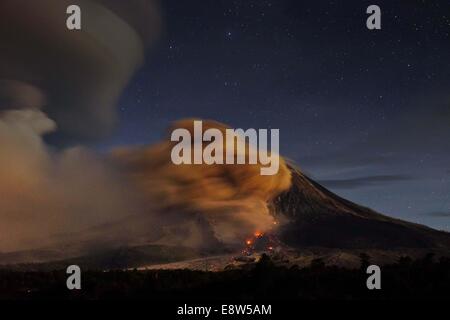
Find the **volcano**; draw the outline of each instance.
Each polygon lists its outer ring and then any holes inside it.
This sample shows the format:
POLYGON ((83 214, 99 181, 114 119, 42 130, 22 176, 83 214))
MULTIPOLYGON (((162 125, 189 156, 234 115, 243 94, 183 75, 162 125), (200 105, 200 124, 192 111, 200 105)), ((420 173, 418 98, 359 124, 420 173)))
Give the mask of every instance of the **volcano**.
MULTIPOLYGON (((358 267, 360 254, 367 254, 377 263, 382 264, 395 262, 402 256, 419 257, 432 253, 442 256, 448 256, 450 252, 450 233, 436 230, 425 226, 389 217, 349 201, 338 196, 308 177, 293 165, 288 165, 291 171, 292 183, 288 190, 280 194, 269 203, 270 212, 280 224, 278 228, 267 236, 257 237, 270 242, 268 246, 263 244, 267 253, 277 259, 301 266, 306 266, 314 259, 319 258, 330 264, 352 267, 358 267)), ((56 246, 0 254, 0 266, 9 268, 13 265, 20 269, 52 270, 56 268, 62 268, 68 264, 74 264, 93 269, 126 268, 182 268, 203 270, 206 263, 213 270, 222 270, 230 266, 230 262, 243 253, 223 248, 206 225, 202 228, 208 232, 205 241, 211 245, 208 250, 159 243, 156 239, 161 236, 156 232, 149 232, 151 224, 146 222, 142 216, 136 216, 112 225, 102 226, 61 239, 56 246), (119 246, 105 235, 115 235, 139 229, 140 241, 127 241, 119 246)), ((261 255, 263 251, 252 244, 250 255, 261 255)), ((245 261, 256 260, 244 254, 245 261)), ((179 224, 177 233, 186 226, 179 224)))
POLYGON ((396 219, 386 216, 368 208, 359 205, 342 198, 328 190, 302 173, 299 169, 291 165, 292 177, 292 185, 290 189, 277 197, 271 204, 273 215, 286 219, 290 221, 279 228, 279 239, 291 247, 320 247, 346 249, 387 249, 391 250, 404 248, 450 250, 450 233, 435 230, 425 226, 396 219))

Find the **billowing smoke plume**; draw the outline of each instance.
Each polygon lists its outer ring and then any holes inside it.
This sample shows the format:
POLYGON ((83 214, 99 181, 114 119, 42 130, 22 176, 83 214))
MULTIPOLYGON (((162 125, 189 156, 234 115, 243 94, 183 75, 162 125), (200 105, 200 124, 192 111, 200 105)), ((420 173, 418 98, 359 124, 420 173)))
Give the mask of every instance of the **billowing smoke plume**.
MULTIPOLYGON (((231 245, 238 244, 247 236, 255 231, 268 231, 274 227, 274 220, 267 207, 267 202, 290 186, 290 172, 281 158, 279 174, 271 176, 260 175, 260 165, 174 165, 170 157, 173 143, 169 141, 146 147, 115 150, 111 156, 102 157, 82 147, 71 148, 61 152, 53 152, 43 142, 42 135, 55 129, 55 124, 40 111, 32 110, 5 111, 0 118, 0 142, 2 149, 0 156, 0 208, 0 250, 7 251, 52 245, 79 232, 83 239, 97 242, 112 241, 116 245, 143 241, 169 245, 182 245, 200 248, 212 247, 217 244, 231 245), (94 227, 101 227, 99 232, 91 232, 94 227)), ((217 128, 224 132, 226 127, 216 122, 204 122, 205 128, 217 128)), ((177 122, 174 127, 192 129, 192 120, 177 122)))
POLYGON ((58 139, 67 144, 104 136, 110 132, 116 120, 116 101, 133 74, 143 62, 145 51, 156 39, 159 33, 160 23, 158 9, 153 0, 80 0, 76 1, 60 0, 1 0, 0 6, 0 252, 47 245, 53 241, 61 240, 59 236, 87 229, 93 226, 112 222, 125 216, 136 213, 137 202, 126 195, 130 189, 125 182, 117 180, 113 171, 100 157, 82 147, 76 147, 61 151, 53 150, 43 142, 43 135, 58 131, 58 139), (82 31, 69 31, 66 27, 66 8, 74 3, 81 7, 82 31))
POLYGON ((100 157, 81 147, 71 148, 61 152, 53 152, 43 143, 42 135, 54 129, 56 125, 40 111, 32 110, 14 110, 5 112, 0 116, 0 209, 0 251, 7 251, 52 245, 59 240, 57 236, 81 231, 93 226, 115 221, 125 216, 133 213, 136 203, 128 193, 125 181, 119 180, 100 157))
MULTIPOLYGON (((71 2, 64 0, 2 0, 0 4, 0 118, 0 252, 4 252, 78 243, 87 247, 104 243, 118 245, 149 243, 174 244, 196 247, 209 247, 218 244, 234 244, 255 231, 266 231, 274 226, 266 202, 290 186, 290 173, 281 159, 278 175, 261 177, 259 165, 174 165, 170 158, 172 142, 162 142, 154 146, 116 150, 110 155, 100 155, 82 146, 56 150, 45 143, 43 137, 53 131, 70 142, 100 137, 111 130, 115 121, 116 100, 132 75, 142 62, 145 48, 153 42, 158 32, 159 21, 156 7, 152 0, 107 1, 77 0, 82 9, 83 25, 81 32, 69 32, 65 27, 65 9, 71 2)), ((185 120, 173 125, 192 130, 192 120, 185 120)), ((226 127, 216 122, 206 122, 205 127, 214 127, 223 131, 226 127)))
MULTIPOLYGON (((267 231, 274 227, 274 217, 270 214, 267 203, 277 195, 289 188, 291 181, 290 171, 281 158, 279 172, 271 176, 265 176, 260 174, 261 164, 228 164, 211 164, 174 165, 171 159, 171 151, 175 143, 169 141, 150 147, 117 150, 114 154, 116 161, 120 163, 122 172, 132 179, 149 199, 158 205, 158 211, 163 214, 168 212, 192 219, 204 219, 211 230, 215 238, 226 244, 240 243, 246 237, 256 231, 267 231)), ((203 121, 203 129, 217 128, 225 135, 226 126, 214 121, 203 121)), ((174 124, 172 128, 186 128, 194 135, 193 120, 183 120, 174 124)), ((247 143, 247 155, 250 147, 247 143)), ((209 144, 204 143, 203 149, 209 144)), ((226 151, 224 142, 223 152, 226 151)), ((199 237, 199 241, 206 240, 199 237)), ((237 151, 235 147, 235 159, 237 151)))

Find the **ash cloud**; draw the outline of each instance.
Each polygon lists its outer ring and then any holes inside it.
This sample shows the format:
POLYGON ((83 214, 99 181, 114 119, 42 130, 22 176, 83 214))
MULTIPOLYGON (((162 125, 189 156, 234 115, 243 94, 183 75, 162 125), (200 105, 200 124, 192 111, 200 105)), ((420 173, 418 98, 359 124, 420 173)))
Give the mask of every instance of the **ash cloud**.
MULTIPOLYGON (((0 144, 2 148, 0 155, 0 192, 3 196, 0 200, 0 251, 7 252, 62 244, 57 241, 96 243, 112 246, 147 243, 170 245, 180 245, 198 248, 210 248, 218 245, 233 246, 242 244, 243 239, 257 230, 264 232, 274 228, 274 219, 268 208, 268 202, 276 196, 290 187, 291 179, 290 171, 281 158, 279 172, 272 176, 260 176, 260 165, 173 165, 170 155, 173 144, 169 139, 153 146, 134 148, 122 148, 113 151, 111 155, 100 156, 82 147, 69 148, 62 151, 53 151, 42 141, 42 136, 55 128, 55 123, 39 110, 15 110, 4 112, 0 118, 0 144)), ((192 121, 186 120, 173 124, 177 127, 192 129, 192 121)), ((206 122, 205 127, 224 130, 227 126, 214 122, 206 122)))
POLYGON ((39 110, 15 110, 3 112, 0 117, 0 195, 0 251, 24 250, 38 246, 43 247, 53 245, 57 234, 78 232, 93 226, 117 220, 131 213, 136 204, 126 186, 105 163, 101 158, 83 147, 70 148, 60 152, 54 152, 42 141, 42 135, 55 129, 55 123, 39 110))
POLYGON ((79 0, 75 2, 66 0, 42 0, 38 1, 18 0, 3 0, 0 5, 0 91, 3 103, 0 109, 39 107, 58 124, 58 135, 66 137, 70 141, 100 138, 111 132, 117 120, 116 109, 117 99, 135 71, 144 62, 144 49, 154 43, 159 33, 160 23, 158 9, 154 1, 148 0, 114 1, 101 1, 79 0), (78 4, 82 10, 82 31, 69 31, 66 27, 66 7, 72 4, 78 4), (33 98, 38 100, 33 106, 33 98))
MULTIPOLYGON (((75 2, 64 0, 2 0, 0 6, 0 103, 0 251, 23 250, 39 246, 45 247, 61 240, 59 235, 76 234, 97 225, 109 224, 137 213, 142 207, 125 181, 121 180, 106 159, 79 145, 83 140, 100 138, 112 130, 116 121, 116 101, 136 69, 143 63, 145 50, 157 40, 161 23, 157 6, 153 0, 108 1, 80 0, 75 2), (72 4, 78 4, 82 10, 82 31, 69 31, 66 27, 66 7, 72 4), (56 132, 67 141, 77 142, 74 147, 57 150, 45 143, 44 137, 56 132)), ((115 241, 122 236, 123 230, 101 236, 115 241)))
MULTIPOLYGON (((155 201, 159 204, 157 210, 164 214, 171 213, 183 219, 187 217, 203 220, 208 230, 219 242, 232 245, 242 243, 245 238, 257 231, 266 232, 274 227, 274 217, 270 214, 267 203, 282 192, 287 190, 291 184, 291 174, 284 161, 280 156, 280 168, 277 174, 270 176, 260 175, 261 164, 195 165, 174 165, 170 157, 172 148, 176 143, 170 141, 168 136, 167 141, 154 146, 135 148, 124 148, 113 151, 113 157, 123 173, 134 182, 146 197, 155 201)), ((220 130, 224 135, 228 126, 214 121, 203 121, 203 129, 215 128, 220 130)), ((188 130, 193 134, 194 120, 182 120, 173 124, 173 128, 183 128, 188 130)), ((194 246, 201 246, 205 238, 200 236, 194 246)), ((224 141, 222 152, 226 152, 226 146, 224 141)), ((250 147, 247 143, 247 156, 250 147)), ((236 159, 237 153, 235 148, 234 153, 236 159)), ((204 143, 203 148, 208 146, 204 143)))
MULTIPOLYGON (((162 142, 153 146, 115 150, 109 155, 101 155, 79 144, 87 139, 96 139, 110 132, 116 120, 115 110, 116 101, 132 75, 142 62, 145 50, 157 37, 160 23, 157 7, 152 0, 117 1, 96 1, 82 0, 75 2, 82 7, 83 28, 81 32, 69 32, 65 27, 65 9, 71 2, 64 0, 5 0, 0 3, 0 158, 0 252, 59 247, 65 255, 79 256, 94 247, 148 244, 182 245, 198 248, 214 246, 218 244, 233 245, 257 230, 266 231, 273 227, 273 219, 267 207, 267 202, 290 186, 290 172, 281 159, 279 174, 272 176, 260 176, 260 165, 208 165, 174 166, 170 158, 171 142, 162 142), (47 144, 44 138, 55 133, 78 143, 72 147, 57 149, 47 144), (76 246, 76 251, 67 249, 76 246)), ((190 128, 193 121, 185 120, 173 125, 190 128)), ((207 126, 223 129, 227 127, 216 122, 207 122, 207 126)))

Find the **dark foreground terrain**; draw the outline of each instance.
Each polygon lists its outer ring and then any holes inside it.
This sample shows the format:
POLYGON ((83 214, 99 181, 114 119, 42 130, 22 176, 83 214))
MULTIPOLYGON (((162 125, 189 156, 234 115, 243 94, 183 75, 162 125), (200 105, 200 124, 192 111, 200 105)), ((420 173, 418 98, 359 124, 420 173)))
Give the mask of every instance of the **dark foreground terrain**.
POLYGON ((156 300, 181 299, 185 300, 254 299, 304 299, 308 300, 327 299, 343 299, 347 300, 374 299, 450 299, 450 258, 435 258, 430 254, 414 261, 407 257, 400 259, 397 263, 383 266, 381 270, 381 290, 368 290, 366 286, 367 275, 365 271, 370 262, 366 256, 361 255, 361 267, 355 270, 326 265, 319 259, 314 260, 307 268, 275 266, 269 257, 265 256, 256 264, 244 269, 227 270, 219 272, 207 272, 187 270, 104 271, 85 271, 82 275, 82 290, 69 291, 66 287, 67 276, 64 270, 49 272, 0 271, 0 299, 11 299, 42 300, 50 299, 67 300, 116 299, 149 299, 156 300))

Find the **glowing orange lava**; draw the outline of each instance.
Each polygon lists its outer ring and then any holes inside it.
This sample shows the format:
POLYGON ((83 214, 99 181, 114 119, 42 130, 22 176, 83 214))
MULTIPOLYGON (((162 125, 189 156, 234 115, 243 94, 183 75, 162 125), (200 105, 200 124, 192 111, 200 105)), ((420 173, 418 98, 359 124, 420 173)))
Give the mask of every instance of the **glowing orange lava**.
POLYGON ((261 238, 263 235, 263 233, 259 231, 257 231, 254 233, 254 237, 259 238, 261 238))

